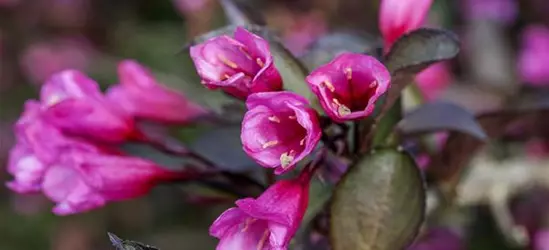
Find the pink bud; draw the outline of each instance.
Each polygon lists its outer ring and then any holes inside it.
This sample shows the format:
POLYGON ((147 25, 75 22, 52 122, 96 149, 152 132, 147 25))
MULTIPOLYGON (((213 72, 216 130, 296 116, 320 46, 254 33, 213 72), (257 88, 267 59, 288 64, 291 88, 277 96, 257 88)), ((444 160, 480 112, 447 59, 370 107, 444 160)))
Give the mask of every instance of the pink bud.
POLYGON ((390 85, 390 74, 383 64, 382 64, 373 57, 361 54, 343 53, 327 64, 319 67, 310 74, 306 79, 313 92, 316 94, 324 110, 334 121, 341 122, 363 118, 368 116, 374 111, 375 103, 381 95, 387 91, 390 85))
POLYGON ((160 181, 180 178, 181 174, 162 169, 153 163, 143 159, 132 157, 93 153, 74 150, 65 153, 58 163, 52 165, 45 174, 43 184, 43 193, 57 204, 52 211, 58 215, 66 215, 83 212, 103 206, 108 202, 130 199, 144 195, 155 185, 160 181))
POLYGON ((261 165, 268 168, 275 168, 275 174, 281 174, 291 169, 298 162, 311 153, 316 146, 321 136, 321 131, 316 111, 312 109, 304 98, 291 92, 285 91, 280 92, 268 92, 252 94, 248 98, 246 103, 248 110, 243 119, 241 137, 244 151, 261 165))
POLYGON ((274 64, 273 57, 269 49, 269 45, 267 41, 239 26, 236 30, 233 38, 226 36, 221 36, 213 38, 203 43, 190 48, 190 53, 196 67, 198 73, 202 79, 202 83, 207 87, 211 89, 221 88, 226 92, 240 99, 245 99, 249 94, 260 92, 277 91, 282 89, 282 79, 274 64))
POLYGON ((384 39, 384 48, 385 52, 388 52, 390 48, 397 39, 403 35, 420 27, 423 23, 428 13, 433 0, 382 0, 381 3, 379 17, 379 27, 384 39))
POLYGON ((106 99, 101 93, 97 84, 91 79, 82 73, 74 70, 65 70, 51 77, 49 81, 43 86, 41 93, 41 99, 42 103, 45 107, 44 115, 47 121, 59 128, 64 132, 74 135, 83 136, 95 140, 110 142, 121 142, 134 134, 134 123, 131 117, 114 103, 106 99))
POLYGON ((535 86, 545 86, 549 85, 549 30, 543 26, 539 25, 528 26, 522 33, 521 42, 521 47, 518 58, 518 69, 523 81, 527 84, 535 86))
POLYGON ((121 83, 110 88, 107 94, 108 98, 119 105, 130 114, 134 117, 168 123, 187 123, 193 119, 200 115, 205 114, 205 110, 199 106, 187 100, 183 94, 177 92, 167 88, 158 83, 149 71, 144 67, 135 61, 127 60, 120 63, 118 67, 118 72, 121 83))
POLYGON ((419 87, 424 97, 428 100, 433 100, 437 98, 446 88, 450 84, 451 80, 451 74, 446 63, 437 63, 429 67, 421 72, 416 76, 416 80, 419 87))
POLYGON ((220 240, 216 250, 251 249, 267 249, 286 250, 290 241, 296 232, 300 225, 308 204, 308 198, 309 184, 311 173, 307 172, 303 172, 299 178, 291 180, 285 180, 279 181, 267 189, 261 196, 256 199, 250 198, 241 199, 236 202, 237 207, 231 208, 226 211, 214 222, 210 228, 210 234, 220 240))

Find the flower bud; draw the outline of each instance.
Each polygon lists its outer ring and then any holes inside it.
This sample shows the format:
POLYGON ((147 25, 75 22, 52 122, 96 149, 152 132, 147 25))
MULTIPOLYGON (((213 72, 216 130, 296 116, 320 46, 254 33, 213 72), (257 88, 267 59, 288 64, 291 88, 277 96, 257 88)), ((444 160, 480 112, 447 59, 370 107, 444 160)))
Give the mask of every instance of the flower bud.
POLYGON ((314 70, 306 79, 309 85, 318 98, 322 107, 330 118, 337 122, 343 122, 349 120, 355 120, 369 116, 374 110, 376 101, 389 89, 391 76, 386 67, 373 57, 361 54, 343 53, 335 58, 333 61, 314 70))
POLYGON ((92 80, 82 73, 74 70, 65 70, 51 77, 49 81, 44 85, 41 91, 41 101, 44 106, 44 115, 46 120, 66 133, 74 135, 86 137, 90 139, 107 142, 120 142, 132 136, 135 132, 134 121, 129 115, 118 107, 116 103, 111 102, 104 97, 100 91, 98 85, 92 80))
POLYGON ((221 88, 226 92, 240 99, 245 99, 249 94, 260 92, 277 91, 282 89, 282 80, 280 75, 275 67, 273 57, 269 49, 269 45, 267 41, 243 28, 238 27, 235 32, 234 39, 228 36, 219 36, 197 45, 190 48, 190 53, 196 67, 198 73, 202 79, 202 83, 207 87, 211 89, 221 88))
POLYGON ((382 0, 381 3, 379 17, 379 27, 384 40, 384 46, 385 52, 388 52, 390 48, 397 39, 403 35, 420 27, 423 23, 430 9, 433 0, 382 0))
POLYGON ((261 165, 268 168, 275 168, 275 173, 280 174, 289 170, 298 162, 311 153, 316 146, 321 136, 321 131, 316 111, 312 109, 304 98, 291 92, 285 91, 280 92, 271 92, 257 93, 249 96, 246 103, 248 110, 243 119, 241 137, 244 151, 261 165))
POLYGON ((114 86, 109 89, 107 96, 110 100, 117 103, 126 111, 134 117, 144 119, 167 123, 174 123, 183 124, 188 122, 200 115, 205 114, 205 110, 199 106, 187 100, 183 94, 167 88, 158 83, 149 71, 149 70, 136 62, 137 61, 127 60, 120 63, 118 67, 118 72, 120 80, 120 84, 114 86))

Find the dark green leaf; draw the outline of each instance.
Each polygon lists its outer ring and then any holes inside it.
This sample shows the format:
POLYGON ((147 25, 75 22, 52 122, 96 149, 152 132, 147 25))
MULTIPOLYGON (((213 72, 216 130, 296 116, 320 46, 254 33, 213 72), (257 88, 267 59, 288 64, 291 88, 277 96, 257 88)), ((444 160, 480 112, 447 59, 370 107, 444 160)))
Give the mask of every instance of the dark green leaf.
POLYGON ((133 241, 125 240, 121 239, 117 236, 109 232, 108 234, 109 238, 113 245, 117 250, 159 250, 158 248, 141 243, 133 241))
POLYGON ((477 122, 473 114, 462 108, 451 103, 437 102, 424 104, 408 114, 399 122, 398 127, 400 132, 407 135, 434 132, 442 130, 461 132, 472 136, 480 140, 485 140, 487 136, 481 126, 477 122))
POLYGON ((367 34, 360 34, 356 32, 339 31, 337 32, 333 32, 321 37, 316 41, 312 45, 304 55, 300 57, 301 60, 308 69, 312 70, 331 61, 334 57, 343 52, 366 53, 373 55, 376 55, 376 49, 382 45, 372 36, 367 34))
POLYGON ((390 72, 394 74, 400 71, 413 74, 418 73, 432 64, 439 61, 451 59, 457 55, 460 49, 460 45, 456 35, 448 31, 436 29, 422 28, 401 37, 393 46, 386 59, 386 65, 390 72))
POLYGON ((422 28, 401 37, 393 46, 386 58, 385 64, 391 73, 392 77, 391 82, 391 87, 388 92, 388 97, 385 105, 387 109, 392 106, 403 90, 407 85, 413 82, 415 75, 434 63, 444 60, 450 59, 456 56, 459 51, 459 42, 454 34, 447 31, 435 29, 422 28))
POLYGON ((240 126, 230 126, 228 127, 216 128, 209 131, 205 132, 192 142, 189 147, 195 152, 200 154, 220 167, 221 169, 233 172, 244 172, 262 169, 243 151, 240 136, 240 126))
POLYGON ((415 237, 423 219, 425 207, 425 194, 424 185, 419 171, 411 157, 407 154, 388 149, 384 149, 375 152, 360 159, 343 178, 336 188, 331 207, 331 241, 334 250, 395 250, 404 249, 415 237))
POLYGON ((220 0, 220 3, 230 24, 235 25, 242 25, 253 24, 266 25, 265 21, 261 14, 261 12, 249 5, 250 1, 245 2, 237 0, 220 0))

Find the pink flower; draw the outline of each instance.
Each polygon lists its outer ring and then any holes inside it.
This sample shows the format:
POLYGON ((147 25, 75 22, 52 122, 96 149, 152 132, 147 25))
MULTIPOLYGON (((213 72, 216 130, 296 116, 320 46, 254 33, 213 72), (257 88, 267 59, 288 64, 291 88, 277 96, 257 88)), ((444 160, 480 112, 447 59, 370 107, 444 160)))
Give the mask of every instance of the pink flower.
POLYGON ((214 222, 210 228, 210 234, 220 240, 216 250, 232 250, 236 249, 243 250, 267 249, 280 250, 286 250, 291 239, 297 230, 302 220, 308 204, 308 199, 309 183, 311 176, 311 172, 305 171, 296 179, 279 181, 266 190, 261 196, 256 199, 250 198, 241 199, 236 202, 237 207, 231 208, 226 211, 214 222))
POLYGON ((335 58, 333 61, 314 70, 306 79, 313 92, 316 94, 323 108, 326 112, 334 121, 341 122, 363 118, 368 116, 374 111, 375 103, 381 95, 387 91, 390 85, 390 74, 383 64, 382 64, 373 57, 361 54, 343 53, 335 58))
POLYGON ((433 100, 437 98, 446 88, 450 84, 451 78, 450 72, 446 63, 438 63, 431 66, 419 73, 416 77, 416 81, 424 97, 428 100, 433 100))
POLYGON ((83 212, 104 206, 108 202, 131 199, 144 195, 155 185, 161 181, 181 178, 182 173, 178 173, 162 169, 155 164, 146 160, 134 157, 85 152, 75 150, 65 152, 57 163, 50 166, 44 176, 42 187, 44 194, 53 201, 57 203, 53 210, 56 215, 66 215, 83 212))
POLYGON ((274 64, 273 57, 269 49, 269 45, 266 40, 240 27, 235 30, 234 39, 225 35, 213 38, 201 44, 191 47, 190 52, 198 73, 202 79, 202 83, 207 87, 211 89, 221 88, 228 93, 240 99, 245 99, 249 94, 260 92, 277 91, 282 89, 282 79, 274 64))
POLYGON ((180 13, 185 14, 194 12, 202 10, 207 4, 208 4, 209 0, 172 0, 173 3, 177 9, 180 13))
POLYGON ((90 64, 90 60, 93 55, 92 49, 88 42, 84 40, 72 38, 65 38, 63 39, 59 39, 36 43, 27 48, 21 58, 22 67, 25 73, 34 83, 39 84, 48 79, 52 74, 57 73, 65 69, 70 68, 80 70, 86 70, 90 64))
POLYGON ((40 103, 33 101, 27 101, 24 112, 16 124, 15 129, 17 144, 11 149, 8 164, 8 172, 16 178, 6 184, 13 191, 20 193, 27 193, 40 191, 43 175, 49 165, 55 163, 62 152, 68 149, 76 149, 93 152, 98 150, 95 146, 63 135, 57 128, 44 121, 41 113, 42 109, 40 103))
POLYGON ((288 91, 272 92, 257 93, 249 96, 246 103, 248 110, 243 119, 241 137, 244 151, 261 165, 268 168, 275 168, 275 174, 281 174, 289 170, 298 162, 311 153, 316 146, 321 136, 321 131, 316 112, 310 107, 308 102, 303 97, 288 91))
POLYGON ((295 55, 302 55, 311 44, 315 42, 316 39, 323 35, 327 32, 327 26, 326 22, 322 17, 322 16, 315 12, 304 15, 299 15, 295 17, 295 21, 291 27, 286 31, 283 37, 284 43, 289 50, 295 55))
POLYGON ((198 116, 205 114, 205 110, 199 106, 187 100, 183 94, 177 92, 167 88, 158 83, 149 71, 135 61, 127 60, 120 63, 118 67, 118 72, 120 79, 120 84, 112 87, 108 91, 107 96, 111 101, 118 104, 126 111, 134 117, 156 121, 170 123, 187 123, 198 116))
POLYGON ((384 49, 386 54, 395 41, 403 35, 420 27, 423 23, 428 13, 433 0, 382 0, 381 3, 379 17, 379 27, 384 39, 384 49))
POLYGON ((537 232, 536 233, 534 237, 533 248, 535 250, 549 250, 549 230, 545 229, 546 230, 541 230, 537 232))
POLYGON ((527 84, 535 86, 545 86, 549 84, 549 29, 540 25, 530 25, 522 32, 521 43, 521 47, 518 58, 518 70, 523 81, 527 84))
POLYGON ((466 17, 469 19, 494 20, 506 24, 512 23, 516 18, 518 14, 519 7, 516 0, 466 0, 462 2, 464 6, 463 6, 466 17))
POLYGON ((83 136, 93 140, 115 143, 121 142, 134 135, 135 131, 134 122, 131 116, 122 110, 114 103, 104 97, 100 91, 98 84, 82 73, 74 70, 65 70, 51 77, 42 88, 41 93, 41 101, 45 108, 44 115, 48 122, 59 128, 64 132, 74 135, 83 136))
POLYGON ((432 228, 426 234, 421 237, 411 246, 406 249, 411 250, 459 250, 464 249, 464 243, 460 236, 454 232, 450 229, 446 228, 432 228))

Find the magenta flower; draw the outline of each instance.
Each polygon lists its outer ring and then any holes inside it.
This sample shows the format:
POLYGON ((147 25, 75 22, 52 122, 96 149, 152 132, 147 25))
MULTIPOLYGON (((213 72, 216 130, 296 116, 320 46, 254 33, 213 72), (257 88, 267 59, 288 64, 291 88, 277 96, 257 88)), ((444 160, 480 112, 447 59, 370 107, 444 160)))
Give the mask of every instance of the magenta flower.
POLYGON ((257 93, 249 96, 246 103, 248 110, 243 120, 241 138, 245 152, 263 166, 269 168, 275 168, 275 174, 281 174, 289 170, 298 162, 311 153, 316 146, 321 136, 321 130, 316 112, 310 107, 308 102, 303 97, 288 91, 272 92, 257 93))
POLYGON ((513 22, 516 18, 519 12, 518 2, 514 0, 466 0, 462 2, 463 4, 464 12, 467 19, 488 20, 492 20, 497 21, 504 24, 509 24, 513 22))
POLYGON ((93 49, 89 42, 79 37, 69 37, 39 42, 32 44, 25 50, 20 60, 21 65, 24 72, 34 83, 41 84, 45 81, 52 75, 68 68, 80 70, 84 70, 88 68, 94 55, 93 49))
POLYGON ((198 116, 205 114, 205 110, 199 106, 187 100, 183 94, 177 92, 167 88, 158 83, 149 71, 144 67, 135 61, 127 60, 120 63, 118 67, 118 72, 121 83, 110 88, 107 94, 108 98, 119 105, 126 111, 133 116, 138 118, 168 123, 187 123, 198 116))
POLYGON ((202 83, 207 87, 211 89, 221 88, 226 92, 240 99, 245 99, 249 94, 260 92, 277 91, 282 89, 282 79, 274 64, 273 57, 269 49, 269 45, 267 41, 243 28, 238 27, 235 32, 234 39, 225 35, 213 38, 203 43, 190 48, 190 53, 196 67, 198 73, 202 79, 202 83))
POLYGON ((56 215, 67 215, 86 211, 103 206, 108 202, 130 199, 144 195, 155 185, 161 181, 181 178, 181 174, 160 168, 155 164, 146 160, 133 157, 84 152, 76 150, 65 152, 58 163, 51 165, 45 174, 42 186, 45 195, 58 204, 52 209, 56 215))
POLYGON ((534 237, 533 248, 535 250, 549 250, 549 230, 545 229, 537 232, 536 233, 534 237))
POLYGON ((45 108, 44 115, 47 121, 59 128, 64 132, 74 135, 83 136, 93 140, 97 140, 107 142, 121 142, 134 135, 135 131, 134 122, 131 116, 119 108, 116 103, 110 101, 103 96, 99 89, 98 84, 82 73, 74 70, 65 70, 51 77, 49 81, 44 85, 41 91, 41 101, 45 108))
POLYGON ((421 237, 417 239, 415 243, 406 250, 459 250, 464 249, 464 243, 461 237, 450 229, 446 228, 432 228, 426 234, 421 237))
POLYGON ((433 100, 437 98, 446 88, 450 84, 452 77, 450 72, 446 63, 442 62, 443 63, 438 63, 431 66, 416 75, 416 81, 424 97, 428 100, 433 100))
POLYGON ((210 234, 220 240, 216 250, 229 250, 240 249, 244 250, 261 249, 286 250, 291 239, 296 232, 302 220, 308 204, 308 200, 309 182, 312 174, 306 170, 296 179, 279 181, 267 189, 261 196, 256 199, 250 198, 241 199, 236 202, 237 207, 231 208, 226 211, 214 222, 210 228, 210 234))
POLYGON ((15 125, 15 131, 17 142, 15 146, 11 149, 8 164, 8 172, 16 178, 6 184, 13 191, 20 193, 26 193, 39 191, 41 187, 42 179, 44 173, 49 165, 55 163, 62 152, 67 149, 76 149, 84 151, 94 152, 98 150, 95 146, 74 138, 70 138, 64 135, 55 127, 43 120, 42 113, 42 108, 40 103, 30 100, 25 105, 25 111, 15 125))
POLYGON ((535 86, 545 86, 549 84, 549 29, 540 25, 533 25, 528 27, 522 32, 521 43, 521 47, 518 58, 518 70, 523 81, 527 84, 535 86))
POLYGON ((430 9, 433 0, 382 0, 381 3, 379 17, 379 27, 384 40, 384 49, 386 54, 395 41, 403 35, 420 27, 423 23, 430 9))
POLYGON ((387 91, 390 85, 390 74, 383 64, 382 64, 373 57, 361 54, 343 53, 329 63, 318 68, 311 73, 306 79, 313 92, 316 94, 324 110, 334 121, 341 122, 363 118, 368 116, 374 111, 375 103, 381 95, 387 91))

